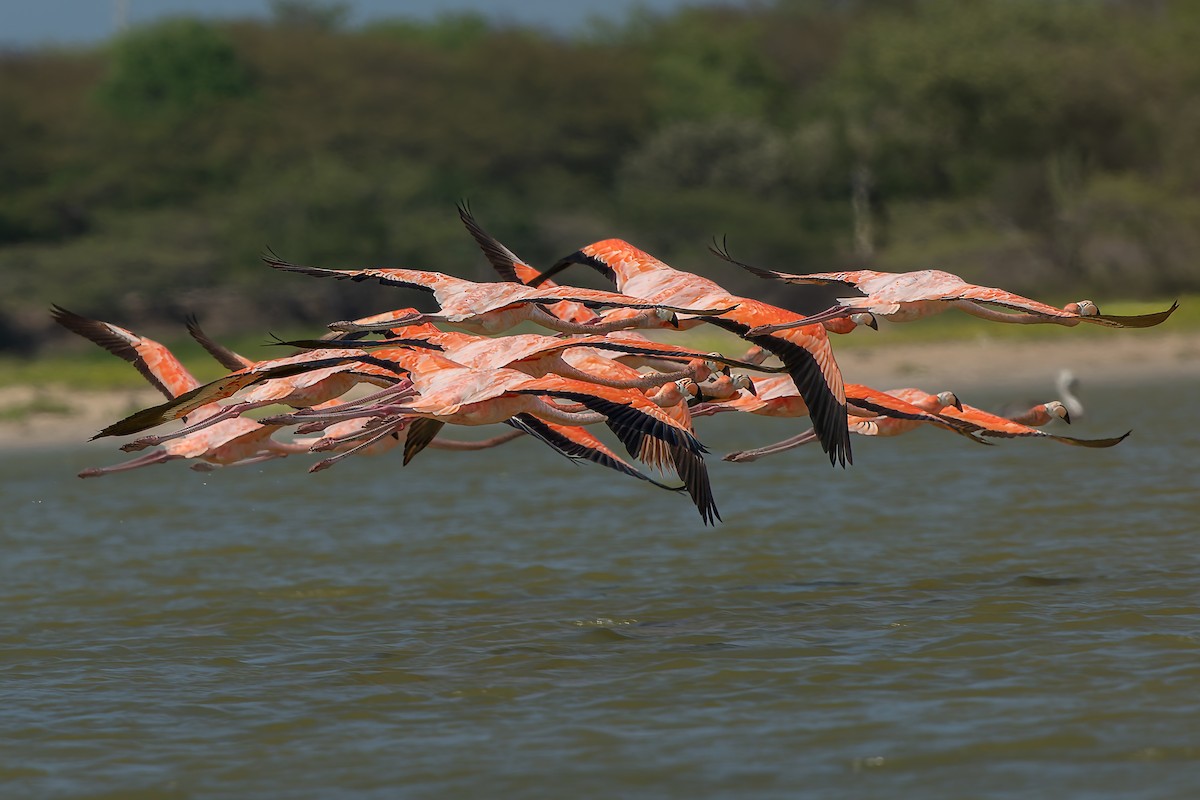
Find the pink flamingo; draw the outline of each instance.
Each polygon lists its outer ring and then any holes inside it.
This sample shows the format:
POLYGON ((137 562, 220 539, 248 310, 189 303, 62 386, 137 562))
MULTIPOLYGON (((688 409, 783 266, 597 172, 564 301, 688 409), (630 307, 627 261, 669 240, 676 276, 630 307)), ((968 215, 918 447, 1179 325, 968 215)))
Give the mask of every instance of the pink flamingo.
POLYGON ((646 437, 660 439, 668 449, 672 469, 681 477, 707 525, 719 518, 701 455, 706 450, 686 427, 664 412, 654 401, 635 390, 613 388, 550 374, 535 378, 513 369, 472 369, 431 352, 399 348, 374 351, 374 358, 392 362, 398 374, 407 371, 416 395, 376 405, 363 404, 343 411, 304 410, 267 419, 273 423, 336 421, 353 416, 420 416, 442 424, 483 425, 503 422, 524 413, 547 422, 568 425, 603 423, 615 432, 633 456, 642 451, 646 437), (564 410, 549 400, 565 400, 581 405, 585 411, 564 410))
MULTIPOLYGON (((724 248, 712 247, 712 253, 763 278, 794 284, 840 285, 857 290, 866 296, 839 298, 837 306, 812 318, 845 316, 853 313, 866 312, 898 322, 914 321, 955 308, 979 318, 999 322, 1022 324, 1052 323, 1070 327, 1085 322, 1115 328, 1145 328, 1163 323, 1178 307, 1177 301, 1166 310, 1150 314, 1127 316, 1103 315, 1092 300, 1081 300, 1058 308, 1001 289, 971 284, 948 272, 933 270, 893 273, 870 270, 801 274, 784 273, 755 267, 733 259, 724 248)), ((799 323, 786 321, 761 326, 751 332, 758 334, 780 331, 799 323)))
POLYGON ((432 293, 442 310, 437 314, 413 314, 405 318, 379 322, 370 319, 336 322, 329 326, 332 330, 351 331, 384 330, 401 325, 437 321, 454 324, 475 333, 498 333, 509 329, 521 322, 530 321, 559 332, 599 334, 630 327, 678 327, 677 314, 718 315, 731 309, 694 309, 671 306, 663 303, 649 303, 634 297, 596 290, 562 287, 539 289, 509 282, 479 283, 436 272, 386 268, 341 270, 295 265, 272 256, 264 259, 273 268, 315 276, 354 281, 375 280, 384 285, 406 287, 432 293), (632 310, 631 317, 592 324, 570 322, 548 313, 541 307, 567 301, 595 307, 618 307, 632 310))
MULTIPOLYGON (((306 451, 307 446, 278 442, 271 437, 280 427, 263 425, 251 419, 227 419, 211 426, 202 432, 171 442, 164 448, 113 466, 89 468, 78 473, 81 478, 96 477, 180 459, 192 459, 200 461, 193 468, 251 464, 306 451)), ((158 342, 113 324, 84 317, 57 306, 52 306, 52 315, 55 321, 130 363, 154 386, 168 398, 173 399, 201 385, 167 347, 158 342)), ((199 405, 190 412, 191 418, 210 418, 220 411, 215 405, 199 405)))
MULTIPOLYGON (((592 267, 614 282, 620 292, 654 302, 732 310, 704 320, 744 338, 779 357, 809 408, 823 449, 828 453, 832 464, 852 462, 846 419, 846 399, 841 374, 829 344, 825 328, 819 324, 809 324, 805 317, 756 300, 732 295, 713 281, 671 267, 660 260, 619 239, 609 239, 589 245, 561 259, 535 279, 534 284, 539 284, 572 264, 578 263, 592 267), (756 328, 781 322, 794 323, 795 327, 777 334, 757 335, 750 333, 756 328)), ((680 320, 682 328, 699 323, 695 319, 680 320)), ((622 314, 620 309, 605 316, 622 314)))
MULTIPOLYGON (((1068 445, 1095 448, 1111 447, 1119 443, 1129 436, 1131 431, 1116 437, 1096 439, 1083 439, 1053 434, 964 404, 961 409, 946 409, 944 414, 949 417, 962 420, 980 427, 980 435, 1005 438, 1046 438, 1068 445)), ((1059 400, 1044 404, 1048 422, 1052 418, 1058 418, 1067 421, 1068 415, 1065 407, 1059 400)))
MULTIPOLYGON (((978 442, 972 432, 977 428, 972 423, 947 419, 939 414, 941 406, 927 403, 917 405, 895 396, 860 384, 846 384, 849 411, 848 428, 854 430, 860 420, 882 418, 899 421, 923 422, 950 430, 978 442)), ((740 394, 724 402, 707 402, 691 410, 695 416, 705 416, 725 411, 738 411, 776 417, 802 417, 808 414, 807 406, 791 384, 780 377, 755 379, 758 395, 740 394)), ((815 431, 810 429, 783 441, 752 450, 740 451, 726 455, 725 460, 738 462, 755 460, 764 456, 788 450, 810 443, 816 439, 815 431)), ((950 392, 937 397, 949 404, 958 401, 950 392)))

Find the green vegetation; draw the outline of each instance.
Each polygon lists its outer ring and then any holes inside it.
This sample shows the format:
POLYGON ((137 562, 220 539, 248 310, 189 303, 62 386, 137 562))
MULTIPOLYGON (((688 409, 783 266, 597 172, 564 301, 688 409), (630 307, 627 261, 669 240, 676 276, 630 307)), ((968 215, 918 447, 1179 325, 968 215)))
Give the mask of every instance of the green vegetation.
POLYGON ((64 416, 72 413, 72 408, 52 398, 39 398, 22 403, 6 405, 0 409, 0 423, 13 422, 20 422, 36 415, 49 415, 64 416))
POLYGON ((1045 299, 1073 296, 1171 298, 1200 286, 1200 59, 1200 8, 1183 0, 1091 2, 1087 0, 894 0, 862 4, 788 0, 749 6, 691 7, 663 17, 641 12, 568 38, 457 14, 427 24, 398 19, 351 30, 340 5, 280 0, 269 22, 176 20, 141 28, 97 48, 0 54, 0 346, 3 382, 27 373, 12 358, 45 345, 73 348, 45 314, 50 302, 150 333, 171 331, 191 311, 217 336, 262 336, 265 329, 307 325, 421 301, 413 295, 271 273, 257 259, 267 246, 291 260, 329 265, 401 264, 483 279, 491 275, 455 216, 454 203, 467 197, 481 222, 533 264, 544 264, 594 239, 616 235, 746 293, 806 311, 824 299, 760 282, 704 252, 712 237, 726 235, 737 258, 794 272, 865 264, 894 270, 934 266, 1045 299))

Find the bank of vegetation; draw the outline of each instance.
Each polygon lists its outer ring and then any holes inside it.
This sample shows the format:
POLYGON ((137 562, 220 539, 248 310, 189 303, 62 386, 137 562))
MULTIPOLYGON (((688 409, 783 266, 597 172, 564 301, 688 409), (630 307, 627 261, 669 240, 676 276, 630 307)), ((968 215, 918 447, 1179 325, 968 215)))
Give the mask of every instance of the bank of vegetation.
POLYGON ((7 354, 32 353, 56 335, 45 312, 50 302, 154 332, 195 311, 218 334, 237 335, 367 313, 412 301, 412 295, 274 273, 257 259, 268 245, 290 260, 336 266, 393 264, 488 279, 487 266, 457 222, 455 203, 468 198, 483 224, 532 262, 544 264, 596 238, 621 235, 675 264, 714 276, 736 289, 794 305, 808 298, 759 281, 705 253, 711 237, 726 235, 732 252, 745 260, 795 271, 864 265, 897 270, 935 266, 1047 299, 1170 297, 1200 286, 1200 58, 1200 7, 1190 2, 892 0, 866 3, 807 0, 685 9, 662 17, 643 13, 568 35, 498 24, 476 16, 448 16, 428 24, 396 19, 351 29, 340 7, 286 0, 268 21, 169 19, 93 47, 0 53, 0 346, 7 354))

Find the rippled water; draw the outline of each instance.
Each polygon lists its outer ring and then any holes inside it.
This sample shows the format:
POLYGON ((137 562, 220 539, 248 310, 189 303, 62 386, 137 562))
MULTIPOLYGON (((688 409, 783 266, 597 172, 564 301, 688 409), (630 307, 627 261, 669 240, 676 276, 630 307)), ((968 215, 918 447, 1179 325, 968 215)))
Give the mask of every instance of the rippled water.
MULTIPOLYGON (((7 454, 0 469, 4 513, 0 567, 0 797, 845 797, 1194 797, 1200 789, 1200 489, 1194 383, 1151 397, 1132 387, 1092 387, 1092 417, 1075 435, 1135 434, 1114 450, 1093 451, 1034 441, 983 448, 933 430, 883 442, 855 438, 856 467, 833 471, 814 448, 746 465, 710 464, 725 526, 703 529, 686 499, 564 460, 528 441, 478 455, 429 451, 403 470, 396 456, 350 461, 319 475, 305 475, 303 458, 201 476, 176 463, 86 482, 73 477, 80 468, 119 460, 111 447, 7 454)), ((700 430, 715 453, 778 439, 795 427, 725 415, 700 430)))

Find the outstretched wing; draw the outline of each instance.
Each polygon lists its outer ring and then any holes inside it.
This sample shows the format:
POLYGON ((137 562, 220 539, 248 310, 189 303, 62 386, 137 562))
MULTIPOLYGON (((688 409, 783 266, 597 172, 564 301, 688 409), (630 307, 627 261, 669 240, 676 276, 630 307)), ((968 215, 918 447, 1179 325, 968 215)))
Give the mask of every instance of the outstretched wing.
POLYGON ((53 304, 51 314, 57 323, 96 344, 133 365, 146 380, 169 399, 195 388, 199 383, 174 355, 162 344, 110 323, 84 317, 53 304))
POLYGON ((253 362, 215 341, 201 328, 195 315, 188 315, 186 322, 188 332, 196 342, 200 344, 215 360, 227 369, 235 371, 251 366, 253 362))
POLYGON ((834 285, 839 284, 854 287, 862 280, 882 274, 874 271, 853 271, 799 274, 788 273, 756 267, 736 259, 730 255, 725 239, 718 245, 715 241, 709 245, 709 251, 721 259, 739 267, 761 278, 802 285, 834 285))

